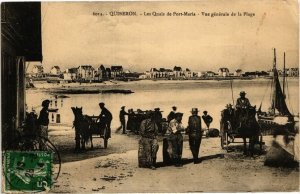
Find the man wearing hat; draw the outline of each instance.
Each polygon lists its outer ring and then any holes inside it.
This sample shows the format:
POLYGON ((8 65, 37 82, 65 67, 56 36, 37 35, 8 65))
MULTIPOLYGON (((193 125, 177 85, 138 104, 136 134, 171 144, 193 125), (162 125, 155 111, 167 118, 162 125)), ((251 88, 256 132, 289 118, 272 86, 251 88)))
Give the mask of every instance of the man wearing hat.
POLYGON ((236 104, 236 108, 246 109, 250 107, 251 105, 249 99, 245 97, 246 95, 245 91, 241 91, 240 94, 240 98, 237 99, 236 104))
POLYGON ((195 165, 198 161, 198 158, 200 146, 202 138, 202 134, 201 119, 199 115, 198 117, 198 110, 197 108, 193 108, 191 112, 192 114, 189 118, 188 123, 187 132, 189 135, 189 143, 195 165))
POLYGON ((126 123, 125 119, 125 115, 128 115, 128 113, 126 113, 125 108, 125 106, 122 106, 119 114, 119 118, 120 120, 121 126, 123 129, 123 134, 126 134, 126 130, 125 132, 126 128, 125 123, 126 123))
POLYGON ((168 129, 170 132, 169 138, 172 143, 173 158, 173 162, 174 162, 176 167, 178 167, 182 166, 181 158, 182 156, 183 141, 183 137, 181 133, 184 129, 181 124, 183 113, 176 113, 174 119, 170 121, 168 129))
POLYGON ((157 139, 158 131, 157 124, 156 126, 155 119, 155 112, 151 111, 147 114, 149 114, 149 118, 145 119, 141 122, 140 129, 140 133, 141 139, 140 137, 139 144, 138 157, 139 167, 144 167, 148 168, 155 169, 157 153, 159 147, 157 139))
MULTIPOLYGON (((42 107, 43 107, 40 112, 39 119, 38 117, 39 131, 40 129, 39 134, 41 137, 48 138, 48 132, 49 118, 49 114, 48 110, 50 102, 51 101, 47 99, 42 102, 42 107)), ((41 148, 42 149, 44 149, 43 145, 41 148)))
POLYGON ((222 136, 224 132, 224 130, 227 130, 231 127, 228 125, 233 125, 235 114, 234 110, 231 104, 230 103, 226 105, 226 109, 224 109, 221 113, 221 130, 220 128, 221 136, 222 136))
POLYGON ((111 112, 107 109, 106 110, 105 105, 102 101, 100 104, 99 102, 99 106, 101 110, 101 112, 98 119, 100 119, 100 122, 103 122, 108 131, 108 137, 111 138, 111 130, 110 125, 111 127, 112 116, 111 112))
POLYGON ((175 116, 177 108, 178 107, 174 106, 173 105, 172 110, 167 117, 167 119, 168 123, 175 118, 175 116))
POLYGON ((251 105, 248 99, 248 98, 245 97, 246 93, 243 91, 241 91, 240 94, 240 98, 237 99, 236 106, 236 116, 238 117, 238 121, 239 121, 241 125, 241 122, 246 119, 248 118, 246 118, 247 112, 247 110, 250 106, 251 108, 251 105))

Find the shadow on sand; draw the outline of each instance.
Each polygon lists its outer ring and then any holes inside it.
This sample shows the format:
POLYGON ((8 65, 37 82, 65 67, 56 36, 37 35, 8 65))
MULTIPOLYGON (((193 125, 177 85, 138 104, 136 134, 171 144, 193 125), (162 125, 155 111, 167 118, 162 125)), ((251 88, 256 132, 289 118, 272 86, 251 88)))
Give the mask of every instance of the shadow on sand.
MULTIPOLYGON (((216 154, 214 155, 204 156, 199 158, 199 159, 196 163, 196 164, 200 164, 202 162, 206 160, 209 160, 219 158, 224 158, 224 154, 216 154)), ((175 165, 171 163, 157 162, 156 165, 157 168, 160 168, 170 166, 172 166, 175 165)), ((182 165, 191 164, 189 163, 194 163, 194 160, 193 159, 183 158, 182 159, 182 165)))

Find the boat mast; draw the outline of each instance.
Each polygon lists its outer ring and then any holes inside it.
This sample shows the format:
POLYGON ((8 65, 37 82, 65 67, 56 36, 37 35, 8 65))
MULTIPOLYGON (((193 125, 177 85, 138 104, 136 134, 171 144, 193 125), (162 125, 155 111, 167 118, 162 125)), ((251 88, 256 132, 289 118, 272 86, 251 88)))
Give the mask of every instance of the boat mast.
POLYGON ((273 85, 272 83, 273 87, 273 93, 272 104, 271 108, 273 113, 275 113, 275 109, 276 97, 276 79, 279 79, 275 77, 278 76, 276 68, 276 50, 274 47, 274 52, 273 67, 273 85))
POLYGON ((285 99, 285 72, 286 74, 285 69, 285 51, 284 53, 284 62, 283 75, 283 95, 285 99))

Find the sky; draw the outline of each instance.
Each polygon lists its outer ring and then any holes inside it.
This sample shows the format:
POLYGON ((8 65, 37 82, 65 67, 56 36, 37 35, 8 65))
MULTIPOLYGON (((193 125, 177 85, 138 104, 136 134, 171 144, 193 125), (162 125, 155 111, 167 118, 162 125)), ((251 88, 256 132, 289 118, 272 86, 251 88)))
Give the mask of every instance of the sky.
POLYGON ((63 69, 88 64, 97 67, 101 64, 108 66, 118 64, 129 70, 142 72, 154 67, 172 68, 176 65, 196 71, 205 71, 209 70, 216 71, 221 67, 227 67, 232 71, 239 68, 246 71, 271 69, 273 58, 273 48, 277 49, 278 68, 283 66, 283 52, 286 51, 286 61, 287 67, 297 67, 299 57, 298 6, 296 0, 255 0, 251 1, 235 0, 209 0, 194 2, 42 2, 42 31, 43 53, 43 65, 46 71, 56 64, 63 69), (143 16, 144 12, 194 12, 197 16, 143 16), (241 13, 245 12, 254 13, 254 17, 244 16, 202 16, 202 12, 210 13, 215 12, 241 13), (135 11, 139 16, 94 16, 93 12, 108 14, 111 11, 135 11))

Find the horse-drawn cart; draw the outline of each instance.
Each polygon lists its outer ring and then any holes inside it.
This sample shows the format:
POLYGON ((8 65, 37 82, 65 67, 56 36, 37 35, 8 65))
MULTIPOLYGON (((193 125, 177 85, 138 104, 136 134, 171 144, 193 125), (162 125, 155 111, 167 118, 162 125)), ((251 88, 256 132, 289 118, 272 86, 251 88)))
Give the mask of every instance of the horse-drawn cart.
POLYGON ((105 122, 101 121, 98 116, 94 116, 84 115, 82 113, 82 108, 75 107, 71 107, 75 117, 74 123, 75 133, 75 150, 85 149, 85 145, 90 141, 91 145, 91 148, 93 148, 93 138, 103 138, 104 142, 104 148, 107 148, 108 142, 109 136, 110 138, 109 130, 106 125, 105 122))
POLYGON ((106 128, 105 124, 102 122, 96 120, 100 118, 97 116, 87 116, 89 117, 91 122, 90 127, 92 138, 103 138, 104 143, 104 147, 105 149, 107 148, 109 136, 107 126, 106 128))
POLYGON ((261 132, 260 127, 255 117, 256 113, 255 107, 250 107, 247 109, 241 109, 237 110, 233 109, 224 109, 221 114, 220 131, 220 135, 221 145, 222 149, 226 149, 228 152, 229 144, 236 143, 244 143, 244 154, 246 154, 247 149, 245 144, 249 143, 250 154, 252 155, 254 150, 254 145, 259 144, 261 152, 263 143, 263 137, 261 132), (243 139, 243 141, 236 141, 236 139, 243 139), (247 137, 249 140, 247 143, 247 137))

